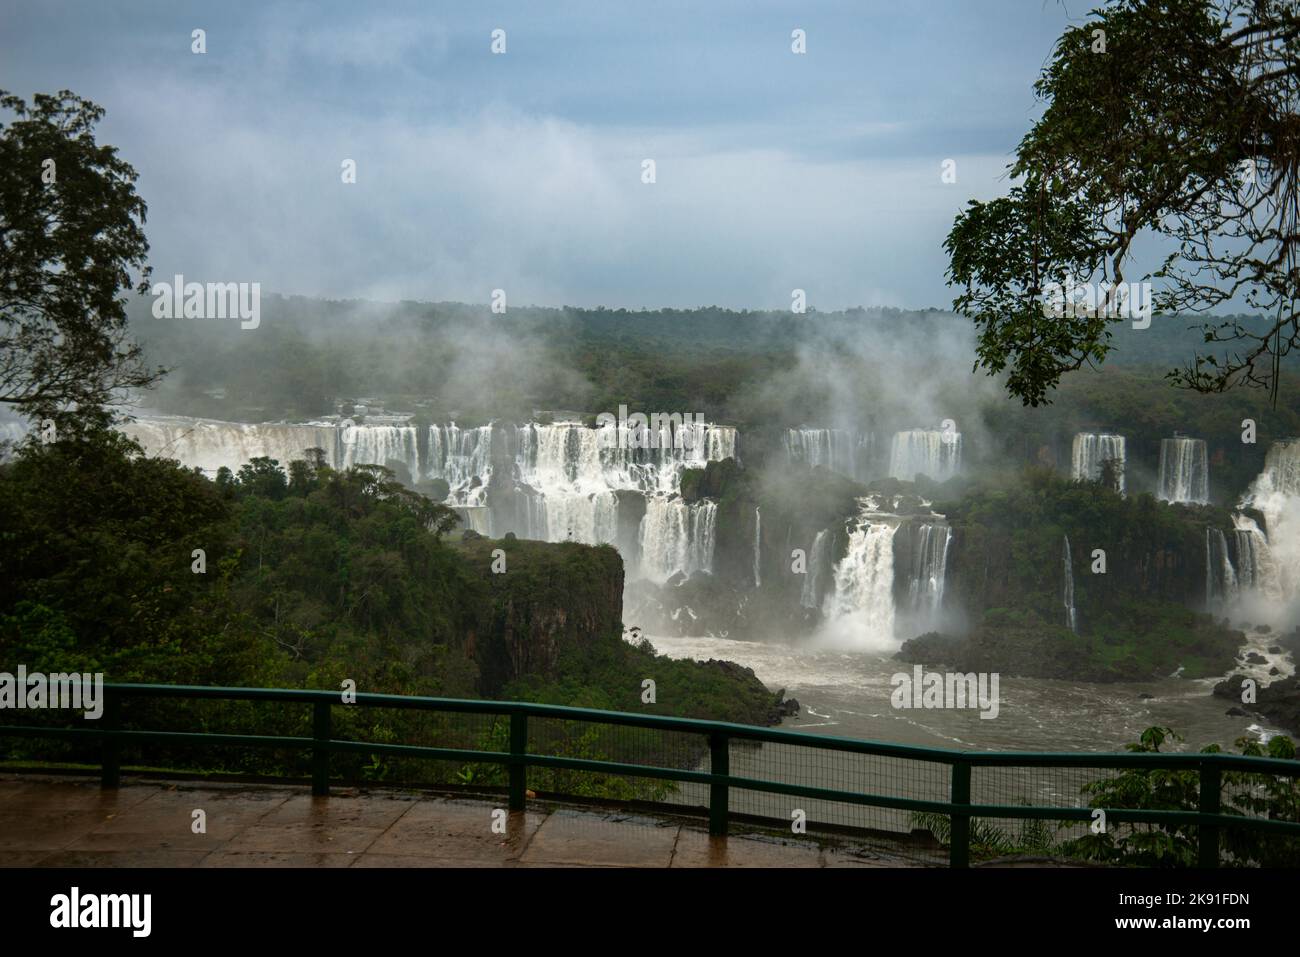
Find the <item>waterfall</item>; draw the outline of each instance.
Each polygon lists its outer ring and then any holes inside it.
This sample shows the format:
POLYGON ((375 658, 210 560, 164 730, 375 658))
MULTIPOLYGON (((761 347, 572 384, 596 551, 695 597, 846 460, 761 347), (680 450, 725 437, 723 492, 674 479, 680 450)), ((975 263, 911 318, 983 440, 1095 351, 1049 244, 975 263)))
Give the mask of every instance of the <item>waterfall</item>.
POLYGON ((820 583, 830 553, 830 536, 827 530, 821 530, 816 535, 808 556, 808 561, 801 590, 800 603, 802 607, 811 609, 820 607, 820 583))
POLYGON ((789 461, 815 467, 819 466, 856 480, 865 479, 867 472, 866 458, 870 453, 872 438, 871 434, 839 429, 800 428, 786 430, 784 443, 789 461))
POLYGON ((1071 631, 1077 634, 1077 614, 1074 595, 1074 581, 1072 569, 1072 558, 1068 534, 1064 539, 1063 566, 1064 573, 1063 602, 1066 612, 1066 622, 1071 631))
POLYGON ((835 592, 827 599, 826 615, 830 631, 842 642, 857 648, 885 649, 895 646, 894 628, 895 614, 893 594, 894 577, 893 546, 898 524, 882 520, 865 510, 850 533, 846 554, 834 570, 835 592))
POLYGON ((909 481, 914 480, 918 473, 938 481, 944 481, 957 473, 960 467, 962 444, 961 434, 957 432, 931 429, 914 429, 895 433, 892 440, 889 473, 891 477, 909 481))
POLYGON ((1239 593, 1255 593, 1273 601, 1283 600, 1285 596, 1282 578, 1267 538, 1254 519, 1240 513, 1233 514, 1237 560, 1235 574, 1239 593))
POLYGON ((522 481, 536 488, 569 485, 592 489, 618 489, 671 494, 679 491, 682 472, 688 468, 702 468, 709 462, 735 457, 736 435, 735 428, 694 423, 653 433, 654 448, 650 447, 650 431, 616 427, 592 429, 574 421, 549 424, 530 424, 518 428, 518 463, 522 481))
POLYGON ((1212 610, 1230 604, 1236 600, 1238 593, 1238 577, 1230 559, 1226 537, 1221 529, 1206 527, 1206 602, 1207 610, 1212 610))
POLYGON ((235 472, 255 457, 274 458, 285 470, 292 460, 306 459, 306 449, 319 448, 324 450, 327 462, 333 466, 338 462, 339 428, 325 424, 245 424, 178 416, 148 416, 120 425, 120 431, 139 442, 148 456, 175 459, 188 468, 199 468, 212 476, 223 466, 235 472))
POLYGON ((392 420, 341 427, 333 422, 244 424, 175 416, 145 414, 120 429, 140 442, 148 454, 165 456, 213 474, 223 465, 234 471, 256 456, 271 457, 285 467, 315 446, 324 450, 327 464, 339 469, 365 464, 389 466, 408 482, 442 479, 450 489, 444 503, 456 510, 466 528, 490 535, 509 533, 550 541, 617 542, 619 534, 619 495, 633 493, 646 497, 647 512, 637 536, 649 553, 626 556, 631 567, 639 564, 645 572, 661 579, 677 571, 711 570, 716 506, 710 502, 686 503, 679 499, 683 471, 736 456, 736 428, 698 422, 666 423, 655 430, 620 427, 596 429, 575 421, 463 427, 454 422, 429 426, 426 431, 392 420))
POLYGON ((1264 469, 1243 496, 1240 506, 1256 509, 1264 518, 1264 530, 1248 516, 1238 513, 1234 515, 1238 550, 1238 574, 1243 591, 1247 590, 1247 577, 1250 590, 1273 602, 1294 602, 1300 591, 1300 438, 1273 442, 1266 455, 1264 469))
POLYGON ((1082 432, 1075 435, 1072 447, 1072 478, 1077 481, 1099 481, 1103 474, 1102 464, 1108 460, 1114 463, 1115 490, 1122 494, 1125 492, 1126 442, 1124 435, 1082 432))
POLYGON ((652 434, 649 429, 615 426, 593 429, 575 421, 548 424, 531 423, 517 429, 516 469, 521 483, 535 493, 536 501, 526 534, 552 541, 615 542, 618 534, 618 491, 640 492, 645 495, 647 508, 638 531, 638 556, 631 556, 643 574, 662 581, 677 571, 711 570, 716 506, 708 501, 688 505, 678 497, 683 471, 736 455, 735 428, 698 424, 667 425, 652 434))
POLYGON ((1204 504, 1208 502, 1208 477, 1207 448, 1204 439, 1177 437, 1162 440, 1157 498, 1172 503, 1204 504))
POLYGON ((679 497, 653 496, 646 501, 646 511, 638 532, 641 572, 651 579, 663 581, 679 571, 689 575, 696 571, 712 571, 717 504, 705 501, 690 506, 679 497))
POLYGON ((755 506, 755 515, 754 551, 753 560, 754 583, 756 589, 761 587, 761 515, 759 507, 755 506))
POLYGON ((428 435, 429 461, 423 474, 425 478, 446 480, 450 489, 447 503, 481 507, 486 504, 487 485, 492 473, 492 426, 463 429, 453 422, 444 426, 436 425, 430 426, 428 435))
POLYGON ((480 506, 453 506, 454 510, 459 517, 464 528, 488 537, 492 537, 491 509, 480 506))
POLYGON ((915 532, 915 543, 911 555, 912 565, 909 583, 908 600, 910 610, 932 618, 941 608, 945 584, 947 556, 951 537, 951 528, 946 525, 927 523, 919 526, 915 532))
POLYGON ((368 464, 387 466, 394 462, 399 463, 407 469, 407 481, 417 481, 421 476, 417 432, 415 426, 375 425, 357 425, 340 430, 341 461, 339 467, 345 469, 355 465, 368 464))

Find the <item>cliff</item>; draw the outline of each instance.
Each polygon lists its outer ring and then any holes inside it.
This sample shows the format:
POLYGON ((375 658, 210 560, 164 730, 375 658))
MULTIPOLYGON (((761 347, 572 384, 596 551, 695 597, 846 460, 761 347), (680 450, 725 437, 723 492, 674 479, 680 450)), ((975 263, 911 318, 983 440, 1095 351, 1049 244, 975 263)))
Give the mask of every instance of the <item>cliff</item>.
POLYGON ((528 540, 472 538, 458 545, 467 569, 487 587, 489 599, 468 642, 467 651, 479 667, 481 694, 495 698, 509 682, 529 674, 551 680, 558 679, 560 663, 566 651, 583 652, 604 642, 621 640, 621 608, 624 572, 621 556, 610 546, 593 547, 570 542, 551 544, 528 540))
POLYGON ((455 547, 471 575, 488 596, 465 641, 465 652, 477 664, 480 694, 489 697, 766 725, 776 723, 793 705, 765 687, 752 670, 726 661, 673 660, 657 654, 649 641, 625 641, 622 615, 624 564, 615 548, 571 543, 550 543, 512 539, 490 540, 470 534, 455 547), (645 679, 654 681, 654 701, 644 700, 645 679))

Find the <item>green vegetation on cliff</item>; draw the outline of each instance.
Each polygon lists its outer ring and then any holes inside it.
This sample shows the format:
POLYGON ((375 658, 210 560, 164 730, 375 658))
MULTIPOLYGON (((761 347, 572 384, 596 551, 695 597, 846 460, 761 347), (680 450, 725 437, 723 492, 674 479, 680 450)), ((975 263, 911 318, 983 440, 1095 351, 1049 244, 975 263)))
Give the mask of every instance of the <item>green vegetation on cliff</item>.
MULTIPOLYGON (((47 672, 104 672, 106 680, 338 689, 348 679, 360 691, 463 697, 509 697, 763 724, 773 719, 774 698, 750 672, 703 663, 671 661, 622 640, 622 562, 613 548, 517 541, 446 541, 455 513, 402 487, 377 465, 334 471, 316 459, 291 462, 287 474, 274 461, 258 458, 235 474, 223 469, 214 481, 165 461, 150 459, 117 433, 97 433, 85 439, 34 446, 0 469, 0 575, 8 584, 0 600, 0 668, 47 672), (655 706, 639 701, 644 678, 660 683, 655 706), (504 573, 492 572, 496 548, 505 556, 504 573)), ((368 740, 483 746, 497 731, 470 721, 369 709, 341 711, 341 733, 368 740)), ((303 733, 305 716, 287 707, 152 703, 134 713, 222 730, 303 733)), ((212 752, 201 757, 206 766, 277 767, 272 757, 212 752)), ((64 744, 5 742, 11 756, 70 755, 64 744)), ((389 762, 337 759, 340 769, 387 775, 389 762)))

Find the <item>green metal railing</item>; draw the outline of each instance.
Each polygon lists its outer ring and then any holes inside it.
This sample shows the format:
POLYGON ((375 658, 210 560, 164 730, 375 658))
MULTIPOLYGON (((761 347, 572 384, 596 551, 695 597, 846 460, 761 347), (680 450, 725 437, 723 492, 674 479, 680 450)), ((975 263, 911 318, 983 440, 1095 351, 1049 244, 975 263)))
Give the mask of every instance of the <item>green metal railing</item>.
POLYGON ((508 807, 515 812, 525 809, 528 767, 600 772, 708 785, 710 834, 725 837, 728 828, 730 791, 740 789, 912 812, 937 813, 951 817, 949 865, 969 866, 971 818, 989 818, 1091 821, 1095 809, 971 803, 971 777, 973 768, 1031 768, 1162 769, 1198 772, 1200 786, 1198 811, 1104 808, 1108 822, 1198 826, 1200 867, 1217 867, 1222 828, 1255 828, 1278 834, 1300 835, 1300 823, 1220 813, 1223 771, 1300 777, 1300 761, 1215 753, 1082 753, 970 752, 860 740, 720 722, 529 703, 356 693, 354 704, 335 691, 128 684, 105 684, 103 717, 82 727, 0 725, 0 736, 52 736, 99 740, 103 788, 118 788, 121 771, 121 745, 126 742, 239 746, 310 751, 313 795, 329 795, 330 754, 349 752, 410 758, 497 763, 508 769, 508 807), (951 767, 949 801, 935 801, 735 776, 730 773, 729 744, 740 739, 838 752, 916 760, 951 767), (710 755, 710 771, 703 771, 532 753, 527 749, 529 718, 549 718, 701 735, 710 755), (122 702, 129 698, 223 699, 251 702, 292 702, 312 705, 312 737, 123 729, 122 702), (501 752, 333 739, 332 714, 334 708, 374 707, 509 717, 509 751, 501 752))

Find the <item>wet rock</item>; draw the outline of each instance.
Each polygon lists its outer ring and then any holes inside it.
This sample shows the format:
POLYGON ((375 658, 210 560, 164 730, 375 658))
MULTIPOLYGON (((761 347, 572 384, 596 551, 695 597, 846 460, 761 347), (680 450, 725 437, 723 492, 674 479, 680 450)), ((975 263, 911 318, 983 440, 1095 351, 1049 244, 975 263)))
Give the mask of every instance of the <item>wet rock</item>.
MULTIPOLYGON (((1295 675, 1256 689, 1256 700, 1253 705, 1253 710, 1292 735, 1300 735, 1300 679, 1295 675)), ((1247 676, 1236 673, 1215 686, 1213 694, 1218 697, 1242 703, 1242 686, 1247 676)))

